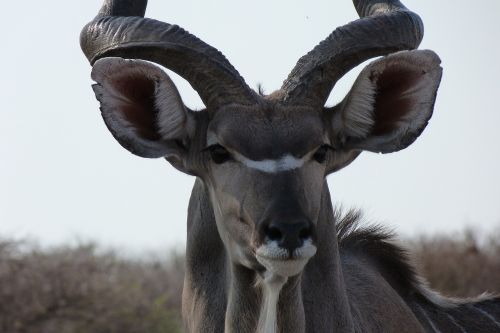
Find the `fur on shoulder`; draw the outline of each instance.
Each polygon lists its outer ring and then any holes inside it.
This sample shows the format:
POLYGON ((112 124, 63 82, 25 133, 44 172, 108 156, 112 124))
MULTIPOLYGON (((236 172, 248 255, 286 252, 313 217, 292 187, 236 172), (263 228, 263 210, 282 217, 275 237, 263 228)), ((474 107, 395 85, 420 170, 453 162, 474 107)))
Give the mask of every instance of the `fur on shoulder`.
POLYGON ((394 233, 377 224, 373 225, 361 226, 363 220, 360 210, 350 210, 343 216, 337 210, 337 233, 339 241, 339 250, 344 253, 348 252, 357 255, 361 255, 369 259, 377 268, 381 274, 402 297, 407 297, 409 291, 414 290, 414 286, 418 284, 418 277, 414 266, 410 262, 407 251, 402 247, 396 244, 394 240, 394 233))
POLYGON ((395 236, 393 232, 377 224, 362 226, 363 219, 360 210, 351 210, 344 214, 340 210, 336 210, 335 215, 337 223, 337 233, 340 253, 362 256, 372 262, 384 278, 404 299, 422 301, 443 308, 451 308, 465 304, 478 303, 495 299, 494 295, 484 294, 472 299, 461 299, 446 297, 431 289, 425 279, 418 275, 415 267, 411 262, 407 250, 395 242, 395 236))

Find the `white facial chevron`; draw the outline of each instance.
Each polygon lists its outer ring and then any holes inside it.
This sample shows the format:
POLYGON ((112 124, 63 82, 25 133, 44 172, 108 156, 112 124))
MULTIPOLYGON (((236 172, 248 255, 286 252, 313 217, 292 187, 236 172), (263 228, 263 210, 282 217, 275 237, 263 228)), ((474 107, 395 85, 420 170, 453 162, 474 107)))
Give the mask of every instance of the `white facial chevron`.
POLYGON ((235 153, 234 156, 237 160, 246 166, 250 168, 258 170, 267 173, 274 173, 291 170, 299 168, 303 166, 305 162, 305 157, 301 158, 297 158, 289 154, 287 154, 282 157, 278 159, 269 159, 257 161, 249 159, 241 154, 235 153))
MULTIPOLYGON (((290 154, 284 154, 281 158, 277 159, 267 159, 256 161, 249 158, 236 151, 231 149, 230 152, 233 157, 238 161, 247 167, 253 169, 261 171, 267 173, 274 173, 293 170, 302 167, 305 163, 311 156, 312 151, 300 158, 295 157, 290 154)), ((207 146, 219 144, 216 135, 212 133, 208 133, 207 146)))

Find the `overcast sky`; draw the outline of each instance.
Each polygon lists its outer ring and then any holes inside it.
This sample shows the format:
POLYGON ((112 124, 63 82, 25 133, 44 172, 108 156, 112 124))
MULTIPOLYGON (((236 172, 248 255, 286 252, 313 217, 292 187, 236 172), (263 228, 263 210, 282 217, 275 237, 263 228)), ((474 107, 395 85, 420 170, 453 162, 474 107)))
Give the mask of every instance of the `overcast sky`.
MULTIPOLYGON (((6 1, 2 6, 0 61, 2 65, 0 81, 0 236, 33 237, 45 244, 56 244, 81 238, 97 240, 106 244, 137 250, 146 250, 184 245, 187 204, 194 179, 178 172, 163 160, 146 160, 132 155, 115 142, 103 123, 91 88, 90 67, 79 49, 78 37, 81 27, 95 15, 101 4, 100 0, 68 0, 32 1, 6 1)), ((364 154, 347 168, 329 177, 333 200, 345 207, 361 207, 369 219, 393 227, 402 235, 460 230, 467 225, 479 226, 484 232, 500 227, 500 111, 498 105, 500 90, 500 0, 467 1, 463 0, 406 0, 405 4, 423 17, 426 33, 421 48, 433 49, 442 57, 444 74, 431 123, 417 141, 404 151, 388 155, 364 154)), ((216 2, 187 0, 180 1, 150 0, 147 16, 180 25, 223 52, 253 88, 261 82, 268 93, 277 89, 300 57, 311 49, 335 28, 357 18, 351 1, 267 1, 262 0, 246 1, 225 0, 216 2)), ((189 107, 201 108, 202 104, 198 96, 186 82, 173 75, 184 100, 189 107)), ((342 80, 334 90, 330 103, 341 100, 359 72, 358 67, 342 80)))

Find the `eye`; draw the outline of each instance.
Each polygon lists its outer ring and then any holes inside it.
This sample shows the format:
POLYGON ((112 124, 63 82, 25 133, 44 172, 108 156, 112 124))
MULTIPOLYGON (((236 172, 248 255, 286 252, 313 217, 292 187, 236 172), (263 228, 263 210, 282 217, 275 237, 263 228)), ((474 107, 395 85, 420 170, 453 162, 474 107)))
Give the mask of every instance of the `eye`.
POLYGON ((317 149, 313 156, 314 160, 321 164, 325 162, 326 160, 327 155, 328 151, 331 148, 327 145, 323 145, 317 149))
POLYGON ((206 149, 209 151, 211 159, 212 159, 214 163, 219 164, 225 163, 226 162, 232 159, 231 154, 222 146, 218 144, 217 144, 210 146, 206 149))

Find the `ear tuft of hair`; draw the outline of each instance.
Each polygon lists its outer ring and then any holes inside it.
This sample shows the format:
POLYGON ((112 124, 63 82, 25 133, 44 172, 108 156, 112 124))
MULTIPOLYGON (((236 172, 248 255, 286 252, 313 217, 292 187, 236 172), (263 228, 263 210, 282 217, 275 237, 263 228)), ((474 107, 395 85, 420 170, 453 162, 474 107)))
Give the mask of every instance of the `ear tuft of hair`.
POLYGON ((439 57, 433 52, 428 50, 415 50, 398 52, 374 61, 365 67, 358 77, 345 99, 331 110, 332 141, 345 149, 357 149, 375 152, 388 153, 401 150, 413 143, 426 127, 432 115, 437 92, 441 80, 442 70, 439 57))

